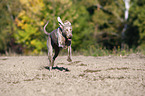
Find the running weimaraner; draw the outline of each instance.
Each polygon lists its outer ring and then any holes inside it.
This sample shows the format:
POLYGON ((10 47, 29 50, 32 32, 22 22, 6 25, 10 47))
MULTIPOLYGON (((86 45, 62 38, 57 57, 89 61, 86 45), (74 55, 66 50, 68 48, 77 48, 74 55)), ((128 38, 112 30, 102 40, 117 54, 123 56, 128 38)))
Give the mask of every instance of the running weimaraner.
POLYGON ((71 47, 72 31, 72 27, 70 22, 66 20, 64 23, 61 21, 60 17, 57 18, 57 19, 59 23, 60 27, 58 27, 58 28, 54 30, 50 33, 47 32, 46 29, 45 29, 49 22, 48 20, 46 24, 44 27, 44 33, 48 35, 47 45, 48 51, 49 68, 50 71, 53 67, 54 65, 54 62, 59 53, 62 48, 67 48, 68 46, 68 57, 67 61, 71 62, 72 61, 71 56, 71 47), (53 48, 55 52, 54 57, 53 55, 53 48))

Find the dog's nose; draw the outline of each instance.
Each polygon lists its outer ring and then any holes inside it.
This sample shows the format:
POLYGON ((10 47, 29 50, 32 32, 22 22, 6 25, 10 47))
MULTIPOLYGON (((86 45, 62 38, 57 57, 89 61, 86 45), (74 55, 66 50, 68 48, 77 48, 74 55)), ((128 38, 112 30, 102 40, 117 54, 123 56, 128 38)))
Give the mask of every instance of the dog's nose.
POLYGON ((73 34, 69 35, 69 38, 67 39, 72 39, 72 35, 73 34))

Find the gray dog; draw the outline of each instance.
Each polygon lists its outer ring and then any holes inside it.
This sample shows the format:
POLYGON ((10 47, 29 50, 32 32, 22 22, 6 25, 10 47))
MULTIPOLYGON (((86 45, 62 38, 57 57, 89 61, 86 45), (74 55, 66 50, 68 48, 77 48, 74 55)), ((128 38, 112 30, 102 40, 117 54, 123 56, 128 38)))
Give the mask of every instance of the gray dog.
POLYGON ((49 22, 48 20, 46 24, 44 27, 44 33, 48 35, 47 45, 48 51, 49 68, 50 71, 53 67, 54 65, 54 62, 59 53, 62 48, 68 48, 68 57, 67 61, 71 62, 72 61, 71 56, 71 47, 72 31, 72 27, 70 22, 66 20, 63 24, 62 20, 60 18, 59 16, 57 19, 59 23, 60 27, 58 27, 58 28, 54 30, 50 33, 47 32, 46 29, 45 29, 49 22), (53 48, 55 53, 53 57, 53 48))

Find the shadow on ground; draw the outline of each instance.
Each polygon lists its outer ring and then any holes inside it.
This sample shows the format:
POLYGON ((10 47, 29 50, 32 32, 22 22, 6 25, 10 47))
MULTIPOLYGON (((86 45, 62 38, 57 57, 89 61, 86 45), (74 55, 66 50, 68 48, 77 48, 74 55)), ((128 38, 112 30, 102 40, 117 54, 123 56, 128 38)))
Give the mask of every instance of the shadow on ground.
MULTIPOLYGON (((55 66, 57 67, 52 67, 53 70, 56 70, 69 72, 70 70, 67 68, 61 67, 55 66)), ((50 67, 46 66, 44 68, 49 70, 49 68, 50 67)))

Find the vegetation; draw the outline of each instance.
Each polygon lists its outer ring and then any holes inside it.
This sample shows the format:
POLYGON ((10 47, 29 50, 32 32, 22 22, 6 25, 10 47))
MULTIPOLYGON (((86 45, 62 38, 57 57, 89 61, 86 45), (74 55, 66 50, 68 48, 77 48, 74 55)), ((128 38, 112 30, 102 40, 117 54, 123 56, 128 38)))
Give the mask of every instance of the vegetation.
POLYGON ((55 29, 59 26, 56 17, 60 16, 64 22, 64 20, 68 20, 72 23, 73 31, 72 48, 74 52, 79 52, 85 55, 102 56, 100 55, 116 54, 118 53, 124 55, 125 53, 134 52, 140 51, 145 53, 145 19, 144 21, 145 15, 145 0, 130 0, 129 16, 127 20, 124 19, 125 4, 124 3, 125 0, 0 0, 0 54, 6 54, 11 52, 28 55, 31 54, 43 54, 47 52, 46 42, 47 38, 43 31, 43 27, 48 20, 50 21, 47 27, 47 31, 50 32, 55 29), (122 33, 125 23, 127 26, 127 30, 125 30, 125 34, 122 38, 122 33), (123 47, 121 46, 122 42, 124 45, 123 47))

